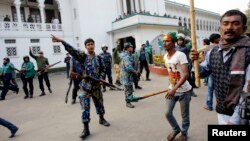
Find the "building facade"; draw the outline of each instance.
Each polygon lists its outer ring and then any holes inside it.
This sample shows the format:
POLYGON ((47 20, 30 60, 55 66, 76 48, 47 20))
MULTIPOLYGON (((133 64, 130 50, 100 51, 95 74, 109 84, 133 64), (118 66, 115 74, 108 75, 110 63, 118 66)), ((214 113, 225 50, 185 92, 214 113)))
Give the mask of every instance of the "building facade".
MULTIPOLYGON (((0 0, 0 7, 0 64, 5 56, 9 57, 16 67, 20 68, 23 56, 28 55, 30 46, 35 54, 42 50, 51 63, 64 59, 65 53, 62 45, 51 41, 50 34, 54 34, 63 38, 68 42, 78 48, 84 50, 84 40, 87 38, 93 38, 96 43, 96 52, 101 53, 101 44, 107 44, 110 52, 116 45, 117 40, 123 45, 124 42, 131 42, 138 49, 142 43, 148 41, 153 44, 153 48, 158 49, 158 45, 153 43, 165 33, 172 31, 176 32, 181 28, 190 28, 189 7, 178 3, 162 0, 0 0), (8 15, 9 19, 5 17, 8 15)), ((197 33, 197 40, 200 45, 202 39, 209 36, 211 33, 218 32, 219 14, 200 9, 196 9, 197 33)), ((66 65, 63 62, 55 67, 62 67, 66 65)))

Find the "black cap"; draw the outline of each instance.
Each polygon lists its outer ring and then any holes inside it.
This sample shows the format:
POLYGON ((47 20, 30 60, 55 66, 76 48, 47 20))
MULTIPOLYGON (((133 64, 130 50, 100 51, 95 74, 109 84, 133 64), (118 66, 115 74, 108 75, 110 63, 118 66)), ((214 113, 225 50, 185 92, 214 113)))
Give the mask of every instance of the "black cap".
POLYGON ((10 62, 10 59, 7 57, 6 57, 2 60, 7 60, 5 61, 10 62))

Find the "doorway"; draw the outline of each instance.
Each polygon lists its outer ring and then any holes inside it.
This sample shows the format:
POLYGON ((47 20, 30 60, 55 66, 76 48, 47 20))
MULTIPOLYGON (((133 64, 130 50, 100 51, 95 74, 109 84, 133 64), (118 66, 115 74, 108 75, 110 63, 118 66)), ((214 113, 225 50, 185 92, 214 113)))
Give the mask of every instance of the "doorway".
POLYGON ((133 46, 135 50, 136 49, 136 45, 135 38, 131 36, 127 37, 118 39, 120 43, 121 47, 121 50, 125 49, 124 48, 124 43, 130 42, 133 46))
POLYGON ((53 17, 55 17, 55 13, 54 10, 46 9, 45 8, 46 19, 46 23, 51 23, 53 17))

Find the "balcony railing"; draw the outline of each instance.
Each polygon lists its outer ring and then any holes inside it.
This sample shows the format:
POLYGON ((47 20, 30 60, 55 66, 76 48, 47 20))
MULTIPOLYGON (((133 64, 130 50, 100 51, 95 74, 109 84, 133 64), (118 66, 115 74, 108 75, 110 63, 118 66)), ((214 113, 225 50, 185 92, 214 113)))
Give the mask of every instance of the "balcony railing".
POLYGON ((174 18, 172 18, 161 16, 150 15, 142 14, 135 14, 133 15, 132 15, 122 19, 120 19, 112 23, 112 29, 113 31, 116 30, 131 26, 140 24, 151 25, 169 26, 178 26, 178 19, 174 18))
POLYGON ((10 22, 0 22, 0 31, 62 31, 62 25, 60 24, 50 24, 34 23, 26 23, 10 22))

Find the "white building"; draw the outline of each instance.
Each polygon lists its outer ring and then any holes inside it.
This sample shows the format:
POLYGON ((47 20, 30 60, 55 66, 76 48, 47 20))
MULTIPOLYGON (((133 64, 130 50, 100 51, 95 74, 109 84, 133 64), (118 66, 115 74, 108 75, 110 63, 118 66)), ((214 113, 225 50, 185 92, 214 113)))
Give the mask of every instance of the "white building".
MULTIPOLYGON (((203 43, 203 39, 207 38, 213 33, 218 33, 219 27, 220 14, 212 12, 211 11, 207 11, 202 9, 196 8, 195 10, 196 12, 196 16, 195 14, 196 20, 196 28, 197 42, 197 46, 200 47, 201 47, 203 43)), ((191 23, 189 12, 189 6, 182 4, 166 0, 166 13, 174 17, 178 18, 178 25, 186 28, 191 29, 191 23)))
MULTIPOLYGON (((118 39, 122 44, 129 41, 138 48, 147 40, 152 43, 157 50, 158 46, 153 44, 157 39, 165 33, 172 31, 176 31, 180 28, 185 26, 189 28, 189 17, 188 6, 173 2, 161 0, 0 0, 0 60, 8 56, 18 69, 21 65, 23 56, 28 54, 30 46, 35 54, 39 50, 44 51, 45 56, 49 58, 50 64, 59 60, 64 60, 65 52, 62 45, 51 41, 50 34, 54 34, 63 38, 68 42, 76 47, 84 49, 84 39, 91 37, 96 41, 96 52, 101 53, 100 45, 107 44, 110 51, 115 46, 118 39), (59 24, 55 23, 51 23, 52 16, 59 20, 59 24), (10 15, 10 21, 4 21, 5 15, 10 15), (34 22, 27 22, 30 14, 34 22)), ((197 27, 197 35, 198 43, 201 44, 201 40, 211 34, 218 31, 219 14, 199 9, 195 9, 197 13, 196 17, 198 22, 197 27)), ((65 66, 63 62, 56 67, 65 66)))

